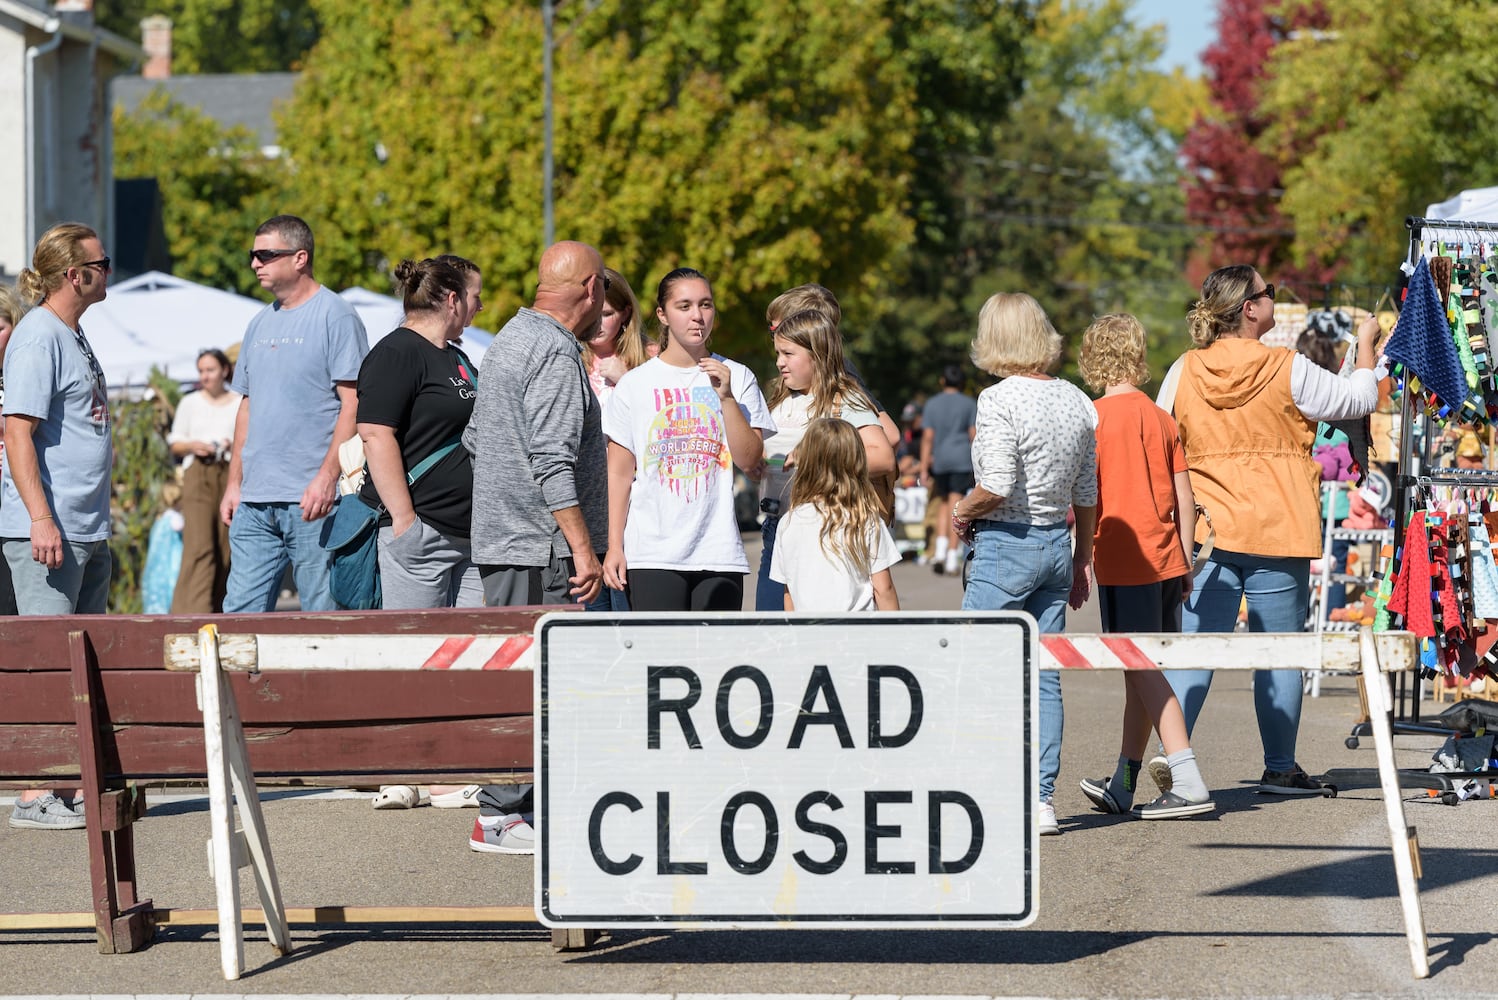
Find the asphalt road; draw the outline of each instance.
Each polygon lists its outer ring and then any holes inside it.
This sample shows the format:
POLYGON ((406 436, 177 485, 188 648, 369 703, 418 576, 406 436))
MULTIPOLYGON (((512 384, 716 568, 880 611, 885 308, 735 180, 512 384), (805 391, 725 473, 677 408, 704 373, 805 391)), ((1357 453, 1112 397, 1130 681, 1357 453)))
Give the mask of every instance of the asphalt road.
MULTIPOLYGON (((1406 808, 1422 842, 1424 915, 1432 946, 1433 977, 1417 982, 1411 975, 1381 799, 1374 790, 1346 790, 1336 799, 1286 800, 1258 796, 1250 789, 1262 766, 1247 674, 1225 673, 1216 680, 1195 743, 1220 811, 1209 817, 1158 824, 1092 813, 1076 785, 1081 778, 1107 773, 1116 755, 1121 678, 1070 671, 1064 678, 1067 724, 1057 804, 1064 834, 1041 840, 1039 918, 1029 929, 1002 931, 617 931, 589 953, 556 954, 539 925, 294 928, 295 953, 276 960, 258 927, 249 932, 247 977, 233 985, 220 979, 215 930, 165 927, 152 947, 135 955, 101 956, 86 930, 0 933, 6 991, 20 993, 468 994, 722 993, 1158 997, 1213 996, 1474 996, 1498 992, 1498 947, 1493 938, 1498 862, 1491 831, 1498 803, 1475 801, 1448 808, 1413 792, 1406 808)), ((531 859, 471 853, 465 846, 473 811, 373 812, 362 798, 317 798, 285 790, 271 793, 265 809, 287 904, 528 904, 532 895, 531 859)), ((153 807, 138 829, 141 890, 163 907, 212 907, 214 894, 204 866, 207 800, 153 794, 153 807)), ((84 836, 0 827, 0 911, 88 911, 84 836)), ((1300 759, 1309 770, 1372 765, 1372 751, 1342 745, 1359 709, 1352 678, 1329 678, 1319 699, 1306 699, 1300 759)), ((897 585, 906 608, 956 608, 959 584, 908 563, 897 568, 897 585)), ((1427 764, 1436 739, 1402 737, 1401 763, 1427 764)), ((1086 608, 1071 623, 1078 632, 1097 627, 1086 608)), ((253 882, 245 872, 246 905, 254 905, 253 882)))

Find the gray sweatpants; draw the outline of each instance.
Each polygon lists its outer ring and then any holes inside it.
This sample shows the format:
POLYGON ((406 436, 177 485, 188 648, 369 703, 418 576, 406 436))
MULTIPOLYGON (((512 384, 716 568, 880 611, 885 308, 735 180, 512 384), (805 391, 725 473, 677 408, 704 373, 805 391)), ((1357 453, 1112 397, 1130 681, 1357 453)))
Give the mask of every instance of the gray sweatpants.
POLYGON ((379 532, 378 554, 383 609, 463 608, 484 606, 483 587, 477 566, 471 562, 470 541, 451 538, 419 519, 401 536, 395 538, 392 527, 382 527, 379 532))

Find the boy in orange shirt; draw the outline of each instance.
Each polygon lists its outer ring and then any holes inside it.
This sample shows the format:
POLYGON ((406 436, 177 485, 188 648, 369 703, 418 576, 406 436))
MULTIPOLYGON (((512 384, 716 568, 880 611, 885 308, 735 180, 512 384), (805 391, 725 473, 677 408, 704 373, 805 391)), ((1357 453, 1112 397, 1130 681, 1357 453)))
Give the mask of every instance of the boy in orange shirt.
MULTIPOLYGON (((1149 379, 1144 328, 1132 315, 1117 314, 1098 317, 1084 333, 1079 366, 1087 385, 1105 394, 1095 402, 1099 497, 1093 556, 1104 632, 1180 632, 1182 605, 1191 590, 1190 554, 1195 526, 1195 504, 1175 421, 1137 387, 1149 379)), ((1165 748, 1169 777, 1159 767, 1160 797, 1132 810, 1145 819, 1170 819, 1206 813, 1215 809, 1189 744, 1183 711, 1163 673, 1148 671, 1125 672, 1126 697, 1120 755, 1114 776, 1106 780, 1083 779, 1081 790, 1104 813, 1130 812, 1152 724, 1165 748)))

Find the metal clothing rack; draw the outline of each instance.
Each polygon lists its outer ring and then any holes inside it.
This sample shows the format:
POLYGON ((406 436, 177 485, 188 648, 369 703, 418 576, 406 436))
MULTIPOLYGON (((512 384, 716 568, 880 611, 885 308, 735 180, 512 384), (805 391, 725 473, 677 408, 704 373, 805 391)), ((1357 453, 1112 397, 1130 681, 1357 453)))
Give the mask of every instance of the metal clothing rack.
MULTIPOLYGON (((1405 391, 1401 397, 1400 437, 1395 482, 1394 544, 1396 553, 1402 549, 1406 525, 1416 491, 1428 487, 1486 488, 1498 487, 1498 471, 1461 469, 1444 467, 1426 467, 1425 456, 1416 457, 1414 445, 1414 410, 1411 392, 1405 391)), ((1404 220, 1410 235, 1409 251, 1411 258, 1419 252, 1424 231, 1428 229, 1472 237, 1475 243, 1493 242, 1498 257, 1498 222, 1436 219, 1411 216, 1404 220)), ((1391 719, 1395 734, 1447 735, 1449 728, 1420 724, 1420 698, 1421 682, 1417 680, 1412 691, 1408 690, 1407 673, 1390 677, 1391 691, 1395 696, 1396 712, 1391 719)), ((1356 748, 1360 737, 1371 736, 1370 723, 1360 722, 1354 726, 1346 742, 1349 747, 1356 748)), ((1433 429, 1429 414, 1422 414, 1424 452, 1428 453, 1433 429)))

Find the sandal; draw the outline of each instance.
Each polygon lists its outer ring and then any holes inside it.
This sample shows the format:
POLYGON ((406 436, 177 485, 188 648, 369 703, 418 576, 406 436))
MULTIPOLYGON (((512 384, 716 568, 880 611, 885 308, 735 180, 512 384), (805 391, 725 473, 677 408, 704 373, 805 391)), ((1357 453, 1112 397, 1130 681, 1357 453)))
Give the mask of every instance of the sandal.
POLYGON ((380 810, 410 809, 419 806, 427 796, 424 790, 410 785, 383 785, 372 801, 373 809, 380 810))

